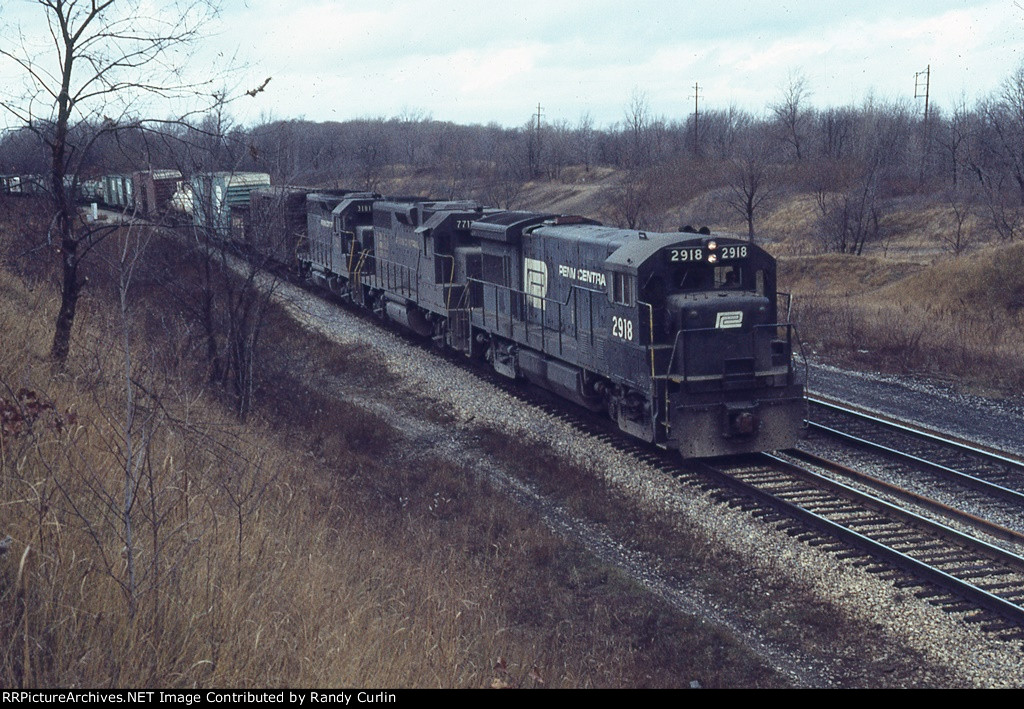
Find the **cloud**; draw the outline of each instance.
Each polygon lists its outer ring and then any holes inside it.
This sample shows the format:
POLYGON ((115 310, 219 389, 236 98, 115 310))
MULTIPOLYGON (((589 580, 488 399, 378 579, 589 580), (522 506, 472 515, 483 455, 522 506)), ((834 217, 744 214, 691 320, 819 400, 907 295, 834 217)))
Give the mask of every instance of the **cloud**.
POLYGON ((263 114, 324 120, 395 115, 410 107, 447 121, 520 125, 541 102, 548 120, 575 120, 587 110, 603 125, 621 120, 633 89, 647 93, 653 113, 682 118, 692 111, 693 84, 699 83, 704 108, 726 108, 731 104, 758 113, 777 98, 791 73, 806 75, 813 104, 825 106, 860 102, 868 94, 913 100, 913 74, 931 64, 933 100, 950 103, 966 90, 969 100, 982 97, 1018 66, 1024 46, 1024 10, 1005 0, 838 1, 782 0, 717 2, 664 0, 517 0, 496 5, 475 0, 359 0, 227 0, 217 35, 190 68, 208 76, 218 54, 230 56, 239 48, 248 65, 239 92, 275 77, 264 93, 238 104, 239 119, 249 123, 263 114))

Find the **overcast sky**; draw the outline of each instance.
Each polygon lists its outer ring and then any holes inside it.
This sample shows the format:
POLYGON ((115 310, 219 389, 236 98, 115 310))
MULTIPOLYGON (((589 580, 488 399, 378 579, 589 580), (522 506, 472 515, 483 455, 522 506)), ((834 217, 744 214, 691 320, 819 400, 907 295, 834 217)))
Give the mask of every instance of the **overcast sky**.
MULTIPOLYGON (((700 110, 725 109, 732 105, 760 114, 779 97, 792 77, 804 76, 814 106, 861 104, 871 94, 882 100, 914 100, 915 74, 930 65, 932 105, 949 107, 963 96, 970 104, 991 93, 1024 62, 1024 0, 723 0, 504 0, 224 0, 218 31, 205 51, 238 55, 248 66, 238 89, 251 88, 272 77, 263 94, 234 104, 233 113, 244 123, 273 119, 341 120, 413 113, 463 123, 523 124, 541 103, 544 120, 576 123, 586 111, 603 127, 622 119, 633 94, 644 95, 653 115, 675 118, 693 113, 695 82, 700 84, 700 110)), ((21 18, 26 32, 39 8, 24 11, 26 0, 6 0, 0 11, 21 18)))

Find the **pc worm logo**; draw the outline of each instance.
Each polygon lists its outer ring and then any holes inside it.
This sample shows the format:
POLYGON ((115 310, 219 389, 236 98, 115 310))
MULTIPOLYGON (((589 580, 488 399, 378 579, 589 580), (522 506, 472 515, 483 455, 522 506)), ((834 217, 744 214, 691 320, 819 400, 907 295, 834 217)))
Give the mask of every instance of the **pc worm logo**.
POLYGON ((547 296, 548 284, 548 272, 546 262, 529 258, 524 258, 523 278, 527 304, 534 308, 539 310, 544 308, 544 300, 547 296))
POLYGON ((718 312, 716 319, 716 329, 720 329, 741 328, 743 321, 743 311, 731 311, 729 312, 718 312))

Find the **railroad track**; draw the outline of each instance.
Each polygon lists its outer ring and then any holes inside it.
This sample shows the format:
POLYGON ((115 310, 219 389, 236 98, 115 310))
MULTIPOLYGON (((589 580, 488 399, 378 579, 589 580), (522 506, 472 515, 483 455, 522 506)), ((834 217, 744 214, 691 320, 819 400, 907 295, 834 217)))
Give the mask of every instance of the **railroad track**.
POLYGON ((843 483, 786 457, 770 454, 687 463, 731 491, 730 503, 749 507, 753 513, 786 529, 791 535, 835 553, 838 558, 853 558, 877 571, 890 571, 899 584, 924 586, 916 595, 929 598, 949 611, 976 611, 969 618, 982 624, 985 629, 1009 638, 1024 638, 1024 558, 843 483))
POLYGON ((978 471, 981 475, 995 484, 1002 484, 1018 493, 1024 494, 1024 459, 960 438, 927 430, 849 404, 810 394, 807 398, 815 419, 808 422, 812 429, 827 432, 834 429, 830 422, 842 422, 855 437, 858 431, 868 434, 860 437, 861 443, 868 444, 877 441, 878 446, 887 446, 889 441, 899 443, 905 456, 928 458, 936 463, 978 471), (877 439, 868 438, 873 434, 877 439))
POLYGON ((929 508, 939 516, 1024 547, 1024 534, 935 501, 824 458, 800 450, 702 461, 687 461, 680 467, 677 456, 623 437, 596 418, 577 412, 567 412, 564 404, 526 387, 519 387, 516 396, 570 422, 579 429, 629 451, 651 465, 676 476, 684 484, 696 484, 808 544, 830 551, 837 560, 868 567, 871 572, 887 573, 898 586, 918 587, 916 594, 951 612, 965 612, 965 618, 1004 638, 1024 640, 1024 557, 906 508, 907 504, 929 508), (876 488, 898 501, 888 500, 854 486, 876 488))
MULTIPOLYGON (((572 424, 576 429, 604 440, 677 478, 681 483, 716 489, 723 499, 785 529, 789 534, 809 544, 831 550, 839 561, 848 561, 891 576, 895 584, 920 587, 916 594, 952 612, 966 612, 966 618, 1007 639, 1024 639, 1024 557, 906 509, 906 507, 841 482, 843 478, 854 480, 858 485, 882 489, 888 496, 931 509, 939 516, 1024 547, 1024 532, 1009 529, 826 459, 796 449, 779 455, 763 454, 682 464, 676 454, 625 437, 605 418, 571 407, 544 391, 523 384, 506 388, 516 397, 572 424), (830 471, 829 476, 813 470, 808 465, 830 471)), ((477 375, 490 380, 490 371, 467 367, 477 375)))
MULTIPOLYGON (((914 427, 848 405, 811 397, 809 429, 816 438, 832 440, 851 452, 846 457, 856 461, 850 464, 861 470, 869 468, 877 470, 891 484, 923 491, 937 504, 926 503, 944 515, 947 508, 972 509, 971 517, 993 520, 1024 535, 1024 461, 1014 457, 970 442, 914 427)), ((995 536, 1006 539, 1006 535, 999 531, 995 536)))

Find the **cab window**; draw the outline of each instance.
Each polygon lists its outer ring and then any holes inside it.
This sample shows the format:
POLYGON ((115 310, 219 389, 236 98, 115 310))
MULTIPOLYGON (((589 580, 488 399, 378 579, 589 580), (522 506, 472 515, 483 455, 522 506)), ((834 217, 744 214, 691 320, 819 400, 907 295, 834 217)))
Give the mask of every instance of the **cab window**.
POLYGON ((736 290, 744 290, 745 278, 744 268, 736 263, 722 266, 698 266, 687 268, 677 272, 676 283, 676 291, 736 290))
POLYGON ((634 294, 634 279, 626 274, 616 273, 612 273, 612 301, 617 304, 632 307, 635 301, 634 294))
POLYGON ((743 276, 741 267, 737 265, 727 265, 714 268, 714 288, 717 290, 739 290, 743 288, 743 276))

